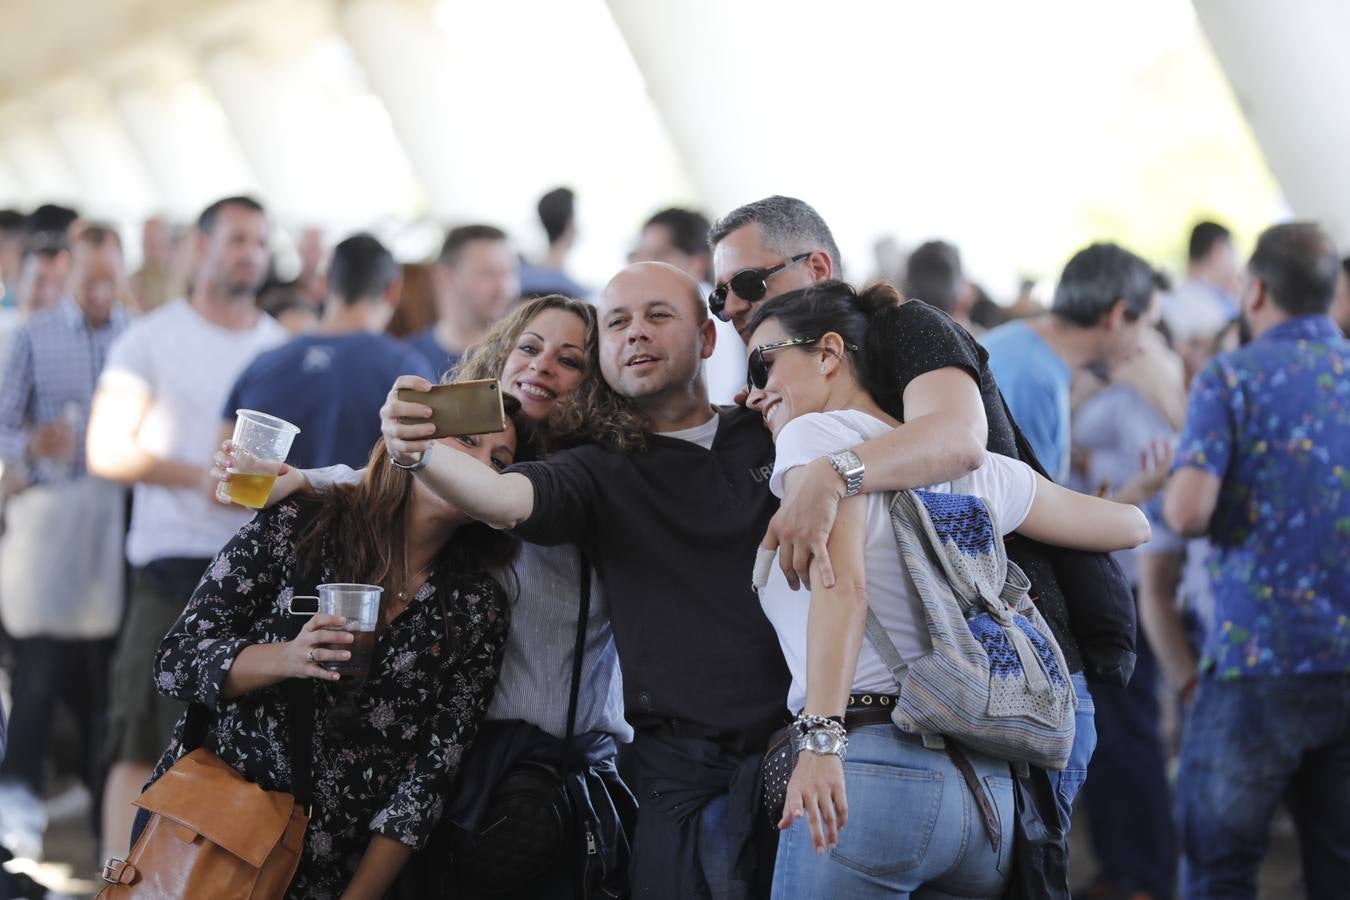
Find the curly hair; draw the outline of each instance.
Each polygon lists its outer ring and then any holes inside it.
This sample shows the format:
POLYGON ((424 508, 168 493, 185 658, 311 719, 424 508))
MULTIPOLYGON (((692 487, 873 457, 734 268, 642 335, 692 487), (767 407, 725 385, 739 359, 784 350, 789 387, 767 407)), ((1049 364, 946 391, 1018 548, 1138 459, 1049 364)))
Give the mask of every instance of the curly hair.
POLYGON ((523 301, 492 328, 445 377, 446 382, 470 379, 501 378, 508 357, 525 328, 541 313, 554 309, 570 313, 582 320, 585 328, 584 352, 585 358, 581 382, 573 393, 559 399, 541 430, 541 437, 547 449, 590 440, 621 452, 646 448, 645 419, 632 406, 630 401, 614 392, 600 375, 597 318, 594 308, 586 302, 555 294, 523 301))

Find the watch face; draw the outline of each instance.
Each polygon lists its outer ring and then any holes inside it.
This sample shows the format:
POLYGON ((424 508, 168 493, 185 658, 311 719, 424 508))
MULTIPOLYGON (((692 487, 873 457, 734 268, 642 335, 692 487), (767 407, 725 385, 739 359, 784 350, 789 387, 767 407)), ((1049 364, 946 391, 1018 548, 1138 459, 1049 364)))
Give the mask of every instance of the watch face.
POLYGON ((835 738, 827 732, 822 731, 813 733, 808 736, 809 746, 812 751, 819 753, 827 753, 833 751, 835 744, 835 738))

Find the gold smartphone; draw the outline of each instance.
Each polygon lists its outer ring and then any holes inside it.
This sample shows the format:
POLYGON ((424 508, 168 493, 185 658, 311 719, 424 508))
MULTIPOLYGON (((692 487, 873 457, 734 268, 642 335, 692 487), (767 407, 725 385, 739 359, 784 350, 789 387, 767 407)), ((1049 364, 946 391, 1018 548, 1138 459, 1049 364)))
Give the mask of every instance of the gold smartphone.
MULTIPOLYGON (((437 426, 433 438, 498 433, 504 431, 504 411, 499 382, 495 379, 483 379, 434 386, 428 393, 404 388, 398 391, 398 400, 422 404, 431 407, 433 411, 431 421, 437 426)), ((404 424, 419 424, 427 420, 403 417, 399 420, 404 424)))

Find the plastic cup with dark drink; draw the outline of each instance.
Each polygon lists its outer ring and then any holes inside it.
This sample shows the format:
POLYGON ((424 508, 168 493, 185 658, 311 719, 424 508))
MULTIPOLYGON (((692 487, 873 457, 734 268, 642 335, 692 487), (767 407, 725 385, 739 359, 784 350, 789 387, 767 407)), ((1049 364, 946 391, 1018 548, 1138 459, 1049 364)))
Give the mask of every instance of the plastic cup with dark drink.
POLYGON ((317 600, 317 613, 345 617, 346 623, 341 630, 353 633, 353 642, 345 645, 333 645, 335 649, 347 649, 350 653, 350 659, 322 663, 323 668, 337 672, 344 678, 360 683, 367 677, 375 645, 382 587, 373 585, 346 583, 319 584, 317 597, 292 597, 291 604, 293 613, 296 600, 317 600))

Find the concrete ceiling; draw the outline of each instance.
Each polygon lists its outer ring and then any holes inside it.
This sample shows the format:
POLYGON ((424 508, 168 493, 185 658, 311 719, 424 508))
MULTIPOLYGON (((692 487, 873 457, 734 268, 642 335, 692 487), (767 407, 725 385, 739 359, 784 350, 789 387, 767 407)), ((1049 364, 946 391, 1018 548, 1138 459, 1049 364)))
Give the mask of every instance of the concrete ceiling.
POLYGON ((1252 125, 1248 133, 1183 0, 1110 5, 1051 0, 1011 4, 957 0, 938 4, 859 0, 831 9, 809 0, 114 0, 0 0, 0 205, 60 199, 127 221, 156 209, 183 216, 220 191, 257 190, 291 221, 454 220, 484 216, 533 237, 532 196, 560 182, 582 189, 583 256, 597 245, 596 271, 606 270, 645 212, 674 201, 702 205, 712 214, 767 192, 795 192, 820 206, 861 275, 873 239, 889 232, 910 243, 939 233, 975 247, 975 268, 1048 272, 1081 240, 1124 233, 1118 223, 1132 216, 1141 234, 1156 229, 1136 199, 1149 191, 1179 235, 1207 197, 1221 217, 1234 206, 1225 186, 1237 180, 1258 184, 1242 215, 1256 223, 1277 215, 1269 173, 1250 144, 1254 132, 1296 213, 1327 218, 1349 237, 1350 148, 1346 118, 1309 112, 1315 84, 1343 110, 1350 76, 1335 35, 1350 33, 1350 5, 1333 0, 1196 0, 1199 20, 1252 125), (1183 142, 1207 131, 1211 146, 1183 145, 1181 154, 1229 155, 1213 182, 1179 187, 1158 175, 1176 155, 1159 130, 1183 142), (1129 93, 1134 83, 1179 71, 1192 77, 1184 108, 1161 120, 1129 93), (1092 193, 1098 215, 1072 205, 1092 193), (349 138, 355 121, 366 142, 357 149, 349 138))

